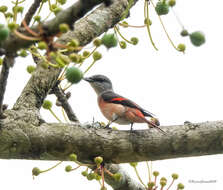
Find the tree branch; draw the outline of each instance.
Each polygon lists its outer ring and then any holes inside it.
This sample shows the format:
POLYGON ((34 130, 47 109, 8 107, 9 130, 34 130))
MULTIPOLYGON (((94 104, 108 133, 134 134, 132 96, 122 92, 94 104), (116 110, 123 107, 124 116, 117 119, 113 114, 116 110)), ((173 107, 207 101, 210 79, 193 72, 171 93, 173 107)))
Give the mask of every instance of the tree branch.
POLYGON ((10 67, 12 67, 14 63, 14 56, 10 55, 6 55, 4 58, 2 67, 0 75, 0 120, 3 116, 2 110, 3 112, 2 108, 4 96, 6 88, 8 76, 9 75, 9 71, 10 67))
POLYGON ((207 155, 223 153, 223 145, 222 141, 223 135, 223 121, 207 122, 195 124, 187 123, 183 125, 169 126, 161 127, 168 133, 165 136, 154 129, 144 130, 138 130, 131 133, 130 131, 119 131, 107 129, 101 129, 98 124, 86 125, 82 125, 78 123, 67 124, 57 123, 44 123, 40 124, 31 120, 31 116, 32 112, 27 113, 22 111, 16 112, 12 110, 6 110, 7 118, 1 121, 0 146, 0 158, 7 159, 15 158, 20 159, 64 160, 67 160, 69 154, 75 152, 78 156, 79 161, 89 163, 91 163, 96 156, 102 156, 106 163, 122 163, 137 162, 149 160, 158 160, 182 157, 186 157, 207 155), (10 150, 13 144, 16 144, 16 150, 12 153, 10 150))
MULTIPOLYGON (((29 25, 30 22, 36 11, 39 7, 42 1, 43 0, 34 0, 33 4, 31 6, 26 14, 24 19, 27 25, 29 25)), ((21 25, 22 27, 22 24, 21 25)))
POLYGON ((145 190, 145 188, 139 183, 134 180, 134 178, 131 178, 126 171, 122 169, 123 168, 116 164, 106 164, 105 167, 112 173, 120 173, 122 176, 121 180, 119 181, 114 180, 112 177, 105 173, 105 179, 106 183, 110 185, 115 190, 145 190))
POLYGON ((54 88, 53 86, 52 93, 54 93, 55 94, 58 100, 61 104, 61 105, 65 111, 70 121, 77 122, 79 122, 78 118, 76 117, 75 113, 74 113, 72 108, 68 102, 68 101, 65 94, 64 93, 57 85, 54 88))

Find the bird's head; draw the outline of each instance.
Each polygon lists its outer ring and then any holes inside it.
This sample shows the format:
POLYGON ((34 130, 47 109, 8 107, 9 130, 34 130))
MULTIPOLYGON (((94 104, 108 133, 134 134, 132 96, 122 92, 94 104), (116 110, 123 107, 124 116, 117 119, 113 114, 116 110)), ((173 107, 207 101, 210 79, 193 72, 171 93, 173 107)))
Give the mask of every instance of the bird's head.
POLYGON ((109 90, 113 90, 112 85, 112 84, 109 78, 103 75, 93 75, 93 76, 86 78, 83 79, 88 82, 89 82, 95 91, 98 95, 104 92, 109 90))

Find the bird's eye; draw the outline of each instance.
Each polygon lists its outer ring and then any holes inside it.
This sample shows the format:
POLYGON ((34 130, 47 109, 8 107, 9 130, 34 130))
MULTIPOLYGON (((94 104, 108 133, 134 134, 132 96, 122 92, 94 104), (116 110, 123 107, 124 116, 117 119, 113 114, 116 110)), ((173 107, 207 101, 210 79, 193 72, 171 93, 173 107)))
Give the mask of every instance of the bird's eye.
POLYGON ((97 81, 95 82, 105 82, 105 80, 101 78, 99 78, 95 80, 97 81))

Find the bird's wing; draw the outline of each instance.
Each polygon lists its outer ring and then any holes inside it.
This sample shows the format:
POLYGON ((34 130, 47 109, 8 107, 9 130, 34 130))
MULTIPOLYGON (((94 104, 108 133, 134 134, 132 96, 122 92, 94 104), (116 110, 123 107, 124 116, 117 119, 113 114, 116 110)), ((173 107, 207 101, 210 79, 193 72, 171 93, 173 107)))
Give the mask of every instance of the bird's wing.
POLYGON ((144 116, 153 117, 155 117, 153 116, 155 115, 150 112, 142 108, 138 105, 132 101, 111 91, 107 91, 102 94, 101 93, 101 97, 102 97, 104 101, 116 104, 121 104, 121 105, 133 108, 135 108, 141 111, 144 116))

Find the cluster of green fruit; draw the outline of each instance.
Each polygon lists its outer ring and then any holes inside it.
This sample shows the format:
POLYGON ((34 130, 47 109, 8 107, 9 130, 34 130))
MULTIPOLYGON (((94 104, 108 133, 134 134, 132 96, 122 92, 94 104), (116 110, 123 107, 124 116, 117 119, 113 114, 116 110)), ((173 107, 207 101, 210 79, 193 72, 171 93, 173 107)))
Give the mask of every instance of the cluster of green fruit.
MULTIPOLYGON (((148 189, 154 190, 152 189, 157 189, 157 185, 156 183, 158 175, 159 177, 159 173, 158 171, 154 171, 152 174, 155 178, 155 180, 153 181, 149 181, 147 185, 148 187, 148 189)), ((161 177, 160 179, 160 183, 161 189, 165 188, 163 187, 167 185, 167 179, 165 177, 161 177)), ((173 185, 174 181, 178 179, 179 177, 179 175, 175 173, 174 173, 170 176, 172 177, 172 181, 168 188, 169 190, 172 185, 173 185)), ((138 173, 136 168, 138 164, 137 162, 131 162, 130 165, 131 166, 135 169, 138 179, 139 178, 138 173)), ((182 190, 184 189, 184 185, 181 183, 180 182, 177 186, 177 190, 182 190)))
POLYGON ((199 31, 191 32, 193 33, 188 33, 188 31, 184 29, 183 31, 182 29, 181 36, 186 37, 184 36, 189 36, 190 38, 191 43, 195 46, 200 46, 205 43, 205 37, 203 33, 199 31))
MULTIPOLYGON (((205 37, 203 33, 199 31, 194 32, 190 33, 188 33, 188 31, 184 29, 183 29, 181 33, 181 36, 189 36, 190 38, 191 43, 195 46, 200 46, 205 43, 205 37)), ((160 15, 165 15, 169 13, 169 7, 171 7, 175 6, 176 2, 175 0, 167 0, 169 1, 163 0, 161 0, 157 2, 155 9, 157 14, 160 15)), ((184 44, 179 44, 178 48, 180 51, 184 51, 186 47, 185 46, 184 44)))
POLYGON ((176 2, 175 0, 169 0, 168 2, 165 0, 160 0, 162 1, 158 1, 156 5, 155 9, 158 15, 165 15, 169 13, 169 7, 171 7, 175 6, 176 2))
MULTIPOLYGON (((101 40, 99 39, 94 40, 94 42, 93 42, 96 47, 98 47, 101 45, 103 45, 108 49, 112 48, 117 46, 118 42, 117 38, 114 33, 109 33, 111 34, 104 34, 104 35, 101 40)), ((73 66, 66 69, 66 71, 65 76, 68 81, 73 84, 80 82, 83 77, 83 72, 77 67, 73 66)), ((92 54, 94 61, 101 59, 102 55, 98 52, 97 51, 92 54)), ((75 62, 76 59, 78 59, 78 54, 70 54, 70 56, 69 57, 75 62)), ((135 46, 138 42, 138 39, 134 37, 132 39, 131 37, 131 41, 135 46)), ((86 51, 83 52, 83 57, 88 57, 90 54, 90 52, 86 51)), ((126 47, 126 43, 122 43, 123 49, 126 47)))

